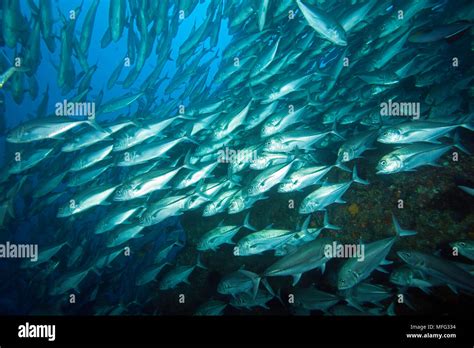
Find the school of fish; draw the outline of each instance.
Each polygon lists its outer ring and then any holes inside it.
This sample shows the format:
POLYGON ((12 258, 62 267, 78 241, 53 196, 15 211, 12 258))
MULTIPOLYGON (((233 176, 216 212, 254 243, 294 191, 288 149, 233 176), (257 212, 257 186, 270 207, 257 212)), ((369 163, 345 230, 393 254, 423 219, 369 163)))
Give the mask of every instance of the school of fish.
MULTIPOLYGON (((414 287, 429 295, 439 288, 448 287, 455 294, 474 295, 474 240, 465 237, 451 240, 449 246, 459 254, 459 258, 433 251, 392 248, 399 243, 420 238, 401 217, 396 204, 388 207, 384 219, 390 219, 385 236, 373 239, 363 234, 352 243, 365 246, 363 258, 346 257, 336 261, 326 250, 346 228, 332 223, 335 210, 343 209, 347 192, 369 190, 374 181, 404 173, 407 178, 422 174, 436 182, 443 160, 450 166, 471 159, 470 142, 474 128, 473 78, 474 2, 457 0, 455 8, 449 0, 356 0, 348 1, 278 0, 116 0, 107 2, 108 14, 101 13, 99 0, 84 1, 64 13, 50 0, 3 0, 0 10, 0 128, 5 140, 5 162, 0 174, 0 240, 15 239, 23 220, 36 225, 42 241, 37 262, 24 261, 12 266, 10 274, 22 274, 28 281, 20 285, 12 280, 4 283, 9 287, 19 286, 18 298, 34 298, 36 305, 21 307, 21 313, 88 313, 113 315, 139 313, 162 294, 192 291, 192 280, 198 272, 202 281, 212 270, 208 261, 221 252, 243 264, 220 276, 208 299, 192 310, 197 315, 218 315, 278 306, 293 314, 321 313, 331 315, 396 315, 403 310, 416 312, 416 304, 409 301, 414 287), (113 61, 92 61, 89 56, 98 20, 108 21, 108 29, 101 34, 100 45, 104 50, 116 43, 126 46, 126 55, 113 61), (272 209, 272 200, 287 200, 301 216, 295 227, 282 217, 282 221, 260 221, 259 209, 272 209), (169 222, 191 215, 203 220, 215 218, 222 222, 198 236, 183 236, 169 222), (39 98, 37 109, 31 111, 32 116, 7 129, 5 120, 18 104, 39 98), (53 63, 56 74, 47 86, 35 78, 43 61, 53 63), (112 73, 99 90, 91 83, 103 65, 115 65, 112 73), (181 24, 194 13, 198 18, 179 46, 175 44, 181 24), (301 279, 331 272, 332 287, 319 286, 317 280, 301 286, 301 279), (247 257, 273 258, 263 272, 254 271, 247 257), (189 249, 194 260, 176 264, 174 258, 189 249), (50 97, 51 83, 55 83, 67 103, 50 97), (62 302, 73 293, 79 304, 72 309, 62 302), (108 93, 112 88, 123 90, 121 97, 108 93), (224 30, 229 39, 225 46, 220 45, 224 30), (110 293, 119 294, 117 300, 106 302, 110 293), (173 74, 165 67, 171 62, 177 67, 173 74), (403 293, 406 302, 396 302, 403 293), (338 181, 327 179, 337 173, 338 181)), ((466 172, 466 185, 456 186, 456 194, 472 206, 474 185, 466 172)), ((173 310, 154 308, 152 314, 174 314, 173 310)))

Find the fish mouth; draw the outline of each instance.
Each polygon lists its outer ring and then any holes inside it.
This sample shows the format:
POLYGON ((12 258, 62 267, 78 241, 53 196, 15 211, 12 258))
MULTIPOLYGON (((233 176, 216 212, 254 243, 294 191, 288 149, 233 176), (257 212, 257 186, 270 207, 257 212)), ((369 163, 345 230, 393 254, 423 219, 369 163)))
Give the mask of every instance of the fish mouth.
POLYGON ((408 256, 406 255, 407 253, 402 251, 398 251, 400 252, 397 252, 397 254, 403 261, 408 263, 407 260, 408 260, 408 256))
POLYGON ((347 290, 352 288, 354 286, 347 286, 343 285, 339 286, 338 284, 338 290, 347 290))

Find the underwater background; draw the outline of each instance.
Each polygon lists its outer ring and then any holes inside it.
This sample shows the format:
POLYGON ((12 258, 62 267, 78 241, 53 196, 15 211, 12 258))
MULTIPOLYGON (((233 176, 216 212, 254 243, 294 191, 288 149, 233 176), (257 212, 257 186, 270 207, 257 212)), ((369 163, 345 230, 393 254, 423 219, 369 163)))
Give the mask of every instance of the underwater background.
POLYGON ((474 249, 473 70, 473 36, 474 4, 470 1, 354 1, 216 0, 104 1, 3 0, 1 5, 0 174, 0 243, 38 245, 39 261, 0 257, 0 315, 61 315, 422 315, 431 314, 470 315, 474 306, 474 249), (321 248, 334 242, 344 245, 365 245, 365 262, 352 265, 349 257, 327 257, 321 248), (382 103, 418 103, 419 115, 381 115, 382 103), (406 147, 406 161, 394 172, 384 171, 383 157, 406 147), (93 107, 94 115, 74 111, 69 116, 59 115, 63 104, 70 102, 93 107), (412 139, 389 141, 383 138, 387 129, 403 129, 412 139), (225 149, 255 156, 248 160, 221 159, 225 149), (307 186, 285 189, 286 185, 307 175, 307 186), (348 288, 341 285, 346 269, 356 282, 348 288), (292 266, 284 265, 273 266, 284 257, 292 266), (401 238, 406 229, 417 233, 401 238))

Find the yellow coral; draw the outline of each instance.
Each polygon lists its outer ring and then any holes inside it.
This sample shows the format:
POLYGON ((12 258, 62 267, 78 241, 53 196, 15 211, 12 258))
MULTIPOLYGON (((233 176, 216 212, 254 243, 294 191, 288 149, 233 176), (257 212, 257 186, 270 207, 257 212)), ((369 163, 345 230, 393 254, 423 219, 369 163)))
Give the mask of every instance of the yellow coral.
POLYGON ((354 216, 358 214, 359 210, 359 206, 356 204, 354 203, 350 205, 348 209, 351 215, 354 216))

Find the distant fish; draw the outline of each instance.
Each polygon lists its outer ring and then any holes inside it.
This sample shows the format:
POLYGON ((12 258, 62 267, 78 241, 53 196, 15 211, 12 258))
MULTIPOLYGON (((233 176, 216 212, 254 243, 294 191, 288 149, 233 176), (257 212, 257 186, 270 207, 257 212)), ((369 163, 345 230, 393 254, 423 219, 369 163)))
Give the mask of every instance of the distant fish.
POLYGON ((297 0, 297 4, 299 8, 302 12, 309 25, 319 33, 323 37, 327 39, 337 45, 346 46, 347 44, 346 34, 345 31, 337 21, 330 17, 330 16, 314 6, 309 5, 304 3, 300 0, 297 0))
POLYGON ((450 38, 465 31, 471 27, 473 23, 467 22, 460 22, 443 25, 436 27, 428 29, 423 29, 416 31, 409 36, 408 41, 414 43, 428 43, 450 38))
POLYGON ((469 273, 452 262, 441 258, 416 251, 399 251, 398 254, 403 261, 415 268, 444 282, 448 285, 472 293, 474 292, 474 276, 469 273))

